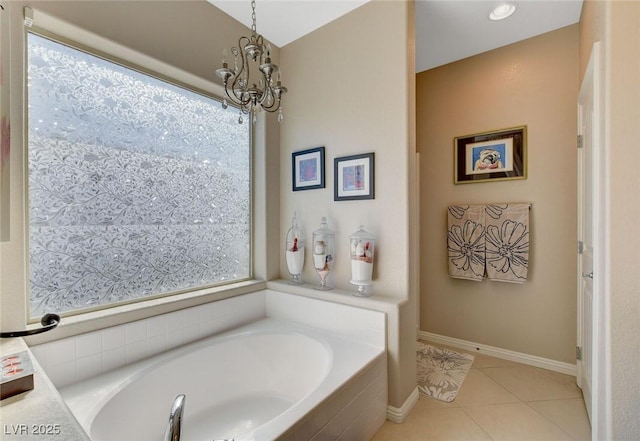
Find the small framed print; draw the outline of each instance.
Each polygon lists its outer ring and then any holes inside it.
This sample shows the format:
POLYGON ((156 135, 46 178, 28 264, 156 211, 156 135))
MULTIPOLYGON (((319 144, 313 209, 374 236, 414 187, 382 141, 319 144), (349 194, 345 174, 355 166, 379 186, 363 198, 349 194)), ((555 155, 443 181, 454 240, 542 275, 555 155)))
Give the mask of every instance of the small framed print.
POLYGON ((317 147, 292 153, 292 187, 293 191, 316 189, 325 188, 325 147, 317 147))
POLYGON ((526 125, 503 130, 456 137, 454 141, 454 184, 497 181, 502 180, 527 179, 526 151, 527 130, 526 125))
POLYGON ((375 171, 374 164, 374 153, 356 155, 336 158, 334 160, 334 201, 351 200, 374 199, 374 175, 375 171))

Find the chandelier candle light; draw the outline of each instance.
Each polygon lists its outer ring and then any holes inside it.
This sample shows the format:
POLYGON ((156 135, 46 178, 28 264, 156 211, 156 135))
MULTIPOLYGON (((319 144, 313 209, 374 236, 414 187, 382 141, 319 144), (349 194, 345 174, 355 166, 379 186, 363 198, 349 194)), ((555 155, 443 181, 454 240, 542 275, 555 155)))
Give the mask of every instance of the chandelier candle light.
MULTIPOLYGON (((278 112, 277 122, 282 122, 283 118, 281 103, 282 96, 287 92, 287 88, 282 85, 280 68, 270 60, 270 46, 264 44, 263 38, 256 30, 255 0, 251 0, 252 12, 252 24, 250 37, 243 36, 238 39, 238 47, 232 47, 231 51, 234 56, 234 68, 230 70, 226 59, 227 53, 224 49, 222 59, 222 68, 216 69, 216 74, 222 79, 226 95, 233 104, 240 107, 240 114, 238 121, 241 125, 243 121, 242 113, 252 115, 252 121, 256 123, 256 112, 263 110, 270 112, 278 112), (257 84, 251 74, 250 63, 254 64, 259 71, 257 84), (274 85, 274 75, 276 76, 274 85)), ((229 105, 226 97, 222 103, 222 107, 226 109, 229 105)))

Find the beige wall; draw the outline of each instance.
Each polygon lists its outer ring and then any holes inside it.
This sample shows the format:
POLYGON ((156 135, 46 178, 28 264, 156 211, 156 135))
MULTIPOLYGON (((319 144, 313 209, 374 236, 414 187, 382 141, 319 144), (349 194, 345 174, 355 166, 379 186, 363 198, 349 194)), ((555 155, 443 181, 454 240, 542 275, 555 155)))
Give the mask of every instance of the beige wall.
POLYGON ((608 435, 615 440, 636 440, 640 438, 640 421, 637 416, 640 409, 640 383, 638 379, 638 367, 640 363, 639 317, 640 313, 640 279, 638 275, 640 256, 640 237, 637 233, 637 223, 640 216, 640 177, 637 166, 640 161, 640 149, 637 142, 628 142, 636 138, 640 120, 640 1, 617 1, 603 2, 586 1, 583 8, 580 30, 580 66, 581 78, 588 61, 593 41, 600 41, 603 47, 605 100, 604 105, 604 140, 608 155, 605 173, 608 179, 607 199, 609 212, 609 228, 607 250, 608 284, 604 293, 609 307, 607 333, 607 342, 610 346, 610 387, 608 398, 611 405, 610 432, 600 431, 596 436, 608 435))
MULTIPOLYGON (((351 291, 348 236, 361 224, 378 238, 374 271, 374 294, 409 299, 409 165, 413 162, 411 96, 410 91, 415 77, 413 65, 413 22, 413 5, 409 2, 373 1, 281 49, 282 68, 286 75, 289 91, 285 104, 285 120, 281 129, 281 196, 280 249, 284 248, 285 238, 292 214, 296 211, 307 240, 310 244, 312 231, 319 227, 321 217, 326 215, 330 228, 336 231, 336 251, 334 271, 330 276, 330 285, 351 291), (375 151, 375 200, 334 202, 333 197, 334 157, 375 151), (291 152, 325 145, 326 188, 293 192, 291 186, 291 152)), ((403 329, 399 334, 401 353, 399 359, 390 360, 390 404, 399 408, 415 387, 415 308, 408 312, 403 309, 403 329)), ((302 278, 307 282, 318 284, 318 277, 311 265, 306 264, 302 278)), ((281 277, 288 278, 283 252, 280 254, 281 277)))
POLYGON ((611 321, 612 391, 613 439, 636 440, 640 438, 640 421, 637 416, 640 409, 640 382, 637 377, 640 372, 640 325, 640 279, 637 272, 640 267, 640 236, 638 232, 638 221, 640 215, 640 182, 637 166, 640 162, 640 144, 629 140, 636 138, 640 124, 640 2, 614 2, 611 6, 611 20, 610 111, 609 115, 610 129, 610 217, 612 225, 610 239, 611 321))
MULTIPOLYGON (((377 237, 376 259, 373 288, 376 294, 400 297, 407 296, 407 224, 408 110, 406 67, 408 62, 405 50, 407 35, 404 3, 379 1, 366 5, 281 49, 282 67, 287 76, 288 93, 285 104, 285 120, 281 129, 281 241, 283 247, 292 214, 295 210, 310 244, 312 231, 319 227, 321 217, 326 215, 330 228, 336 231, 336 254, 333 274, 329 276, 331 285, 351 290, 348 235, 358 230, 360 224, 377 237), (334 157, 375 152, 375 200, 334 202, 334 157), (326 188, 293 192, 291 182, 291 152, 325 145, 326 188), (380 68, 381 64, 394 67, 397 73, 391 76, 389 70, 380 68)), ((316 283, 319 279, 312 265, 305 265, 303 276, 305 281, 316 283)), ((283 252, 280 254, 282 278, 288 278, 283 252)))
POLYGON ((91 0, 63 1, 36 0, 19 2, 23 5, 29 5, 118 43, 211 81, 220 82, 214 72, 220 62, 223 48, 229 49, 237 44, 237 38, 247 32, 247 28, 204 0, 144 1, 95 1, 91 0))
POLYGON ((417 137, 421 160, 421 260, 420 330, 568 363, 575 363, 576 327, 576 200, 577 186, 576 125, 578 26, 574 25, 508 46, 418 74, 417 87, 417 137), (489 202, 532 202, 529 275, 527 282, 521 285, 487 281, 475 282, 449 278, 447 270, 447 206, 451 204, 491 203, 489 202), (453 137, 521 125, 528 126, 528 178, 523 180, 453 185, 453 137))

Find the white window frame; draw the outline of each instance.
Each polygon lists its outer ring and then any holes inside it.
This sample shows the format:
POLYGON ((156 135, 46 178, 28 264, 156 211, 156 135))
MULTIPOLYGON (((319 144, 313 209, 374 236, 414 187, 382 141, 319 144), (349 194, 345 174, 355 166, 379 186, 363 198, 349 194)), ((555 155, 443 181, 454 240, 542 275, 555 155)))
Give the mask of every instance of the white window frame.
MULTIPOLYGON (((11 36, 10 83, 11 90, 23 91, 12 95, 11 105, 11 182, 10 219, 11 231, 9 241, 0 243, 0 256, 2 263, 0 270, 0 304, 3 310, 0 317, 3 323, 2 330, 30 329, 40 327, 36 319, 29 319, 29 281, 28 261, 29 257, 28 238, 28 166, 25 104, 26 98, 27 27, 33 25, 42 33, 51 33, 62 39, 78 42, 91 49, 91 53, 111 54, 106 58, 121 60, 129 66, 135 66, 146 73, 152 72, 155 76, 220 99, 225 94, 222 86, 165 63, 37 10, 25 7, 23 11, 9 4, 11 36)), ((266 193, 260 184, 266 180, 266 150, 267 125, 263 115, 259 115, 250 137, 252 141, 251 177, 252 187, 251 279, 228 284, 192 290, 187 292, 137 301, 131 303, 64 317, 57 330, 27 338, 27 344, 38 344, 133 321, 185 308, 265 289, 268 271, 273 273, 273 265, 267 264, 267 228, 256 228, 256 225, 265 225, 268 217, 266 209, 266 193)))

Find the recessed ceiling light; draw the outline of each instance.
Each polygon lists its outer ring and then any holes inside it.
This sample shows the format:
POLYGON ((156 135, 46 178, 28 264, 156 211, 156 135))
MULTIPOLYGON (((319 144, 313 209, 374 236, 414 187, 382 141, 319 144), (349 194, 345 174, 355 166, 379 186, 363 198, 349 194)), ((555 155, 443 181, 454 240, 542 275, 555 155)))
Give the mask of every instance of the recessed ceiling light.
POLYGON ((505 19, 512 15, 516 11, 517 5, 513 3, 505 3, 498 6, 493 10, 489 16, 490 19, 496 21, 505 19))

